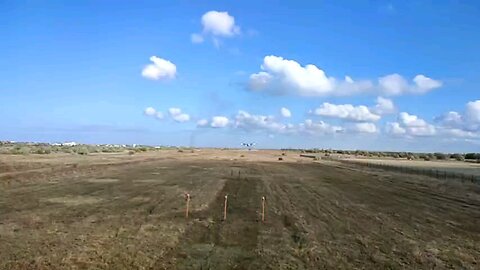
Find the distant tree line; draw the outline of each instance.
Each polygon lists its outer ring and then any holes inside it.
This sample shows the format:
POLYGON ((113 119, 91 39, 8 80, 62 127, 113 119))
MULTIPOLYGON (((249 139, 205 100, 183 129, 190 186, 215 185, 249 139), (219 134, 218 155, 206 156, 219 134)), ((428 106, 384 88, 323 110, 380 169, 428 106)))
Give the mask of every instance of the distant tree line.
POLYGON ((0 142, 0 154, 15 154, 20 155, 37 154, 66 153, 82 155, 87 155, 91 153, 107 153, 124 152, 126 151, 130 154, 134 154, 139 152, 143 152, 173 148, 171 147, 155 147, 143 145, 127 146, 99 145, 80 144, 71 146, 63 145, 54 145, 43 143, 20 143, 0 142))
POLYGON ((299 151, 303 153, 320 153, 328 156, 332 154, 348 155, 359 156, 371 157, 388 158, 393 158, 413 160, 443 160, 472 161, 476 161, 480 162, 480 153, 442 153, 438 152, 432 153, 399 152, 391 151, 377 151, 355 150, 344 150, 322 149, 294 149, 290 148, 288 149, 281 149, 284 151, 299 151))

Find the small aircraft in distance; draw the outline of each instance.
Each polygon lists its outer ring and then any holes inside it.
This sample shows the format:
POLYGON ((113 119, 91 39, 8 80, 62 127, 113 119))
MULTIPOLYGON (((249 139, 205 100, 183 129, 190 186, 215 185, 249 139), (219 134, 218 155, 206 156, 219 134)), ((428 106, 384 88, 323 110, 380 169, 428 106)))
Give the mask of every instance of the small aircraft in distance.
POLYGON ((256 143, 254 142, 250 143, 241 143, 241 145, 246 147, 249 149, 247 150, 251 150, 254 145, 255 147, 256 143))

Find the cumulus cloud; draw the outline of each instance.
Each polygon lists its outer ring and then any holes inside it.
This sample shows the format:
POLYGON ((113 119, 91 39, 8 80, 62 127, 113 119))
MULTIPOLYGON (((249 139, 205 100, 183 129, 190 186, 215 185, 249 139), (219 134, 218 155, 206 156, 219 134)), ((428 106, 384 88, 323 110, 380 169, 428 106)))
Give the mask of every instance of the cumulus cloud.
POLYGON ((164 117, 163 113, 156 110, 155 108, 151 107, 147 107, 144 111, 144 115, 151 117, 154 117, 160 120, 164 118, 164 117))
POLYGON ((227 117, 223 116, 214 116, 213 118, 212 116, 211 127, 216 128, 221 128, 226 127, 229 123, 229 119, 227 117))
POLYGON ((361 123, 355 123, 348 125, 348 126, 347 130, 354 133, 375 133, 377 132, 377 128, 375 124, 373 123, 363 122, 361 123))
POLYGON ((435 126, 428 123, 424 120, 415 115, 412 115, 405 112, 401 112, 398 118, 398 122, 388 123, 386 129, 387 133, 394 135, 406 135, 411 137, 426 136, 432 136, 437 134, 437 130, 435 126))
POLYGON ((290 93, 305 96, 320 96, 334 94, 342 94, 342 92, 358 92, 372 87, 369 83, 353 81, 349 76, 343 81, 338 81, 332 77, 328 77, 325 72, 314 65, 310 64, 302 67, 297 61, 285 59, 281 57, 271 55, 265 57, 260 72, 250 75, 249 82, 249 89, 259 91, 268 91, 280 94, 290 93))
POLYGON ((218 38, 232 37, 240 34, 240 28, 235 22, 235 18, 227 12, 215 11, 209 11, 202 15, 201 22, 203 28, 202 33, 195 33, 191 35, 191 41, 194 43, 202 43, 206 36, 211 36, 213 42, 216 47, 220 46, 220 39, 218 38))
POLYGON ((392 100, 390 99, 385 98, 381 97, 377 97, 375 107, 371 109, 375 114, 382 115, 394 113, 396 110, 395 106, 392 100))
POLYGON ((414 77, 411 83, 407 82, 400 74, 393 74, 382 77, 378 79, 378 85, 376 85, 369 80, 354 80, 350 76, 346 76, 343 80, 328 76, 325 71, 312 64, 308 64, 304 66, 294 60, 285 59, 278 56, 270 55, 265 56, 259 72, 250 75, 248 83, 248 89, 255 91, 264 91, 271 94, 291 94, 308 97, 313 96, 321 96, 336 95, 338 96, 359 94, 367 92, 379 92, 385 95, 417 94, 421 94, 442 86, 442 82, 430 78, 420 74, 414 77))
POLYGON ((277 122, 273 116, 259 115, 253 115, 245 111, 239 110, 235 117, 234 127, 248 131, 256 131, 260 130, 278 133, 286 132, 293 128, 291 125, 288 125, 277 122))
POLYGON ((331 125, 323 121, 321 121, 315 122, 310 119, 306 119, 304 122, 299 124, 298 127, 298 131, 304 133, 312 135, 320 135, 331 134, 340 133, 344 132, 344 128, 343 128, 339 126, 331 125))
POLYGON ((358 106, 354 106, 350 104, 337 105, 325 102, 318 108, 313 111, 313 114, 321 116, 324 116, 336 118, 352 121, 368 121, 366 122, 374 121, 378 121, 381 117, 378 115, 371 112, 368 107, 362 105, 358 106))
POLYGON ((149 60, 153 63, 145 66, 142 71, 142 76, 148 79, 155 80, 163 80, 174 79, 176 75, 176 65, 169 61, 156 56, 152 56, 149 60))
POLYGON ((187 114, 182 112, 182 109, 173 107, 168 109, 170 116, 174 121, 182 123, 190 120, 190 115, 187 114))
POLYGON ((453 128, 455 128, 462 127, 464 123, 464 116, 463 116, 459 113, 455 111, 450 111, 440 116, 435 118, 435 121, 440 125, 444 127, 453 128))
POLYGON ((282 116, 286 118, 288 118, 292 116, 291 111, 288 109, 284 107, 282 107, 280 111, 282 116))
POLYGON ((393 135, 402 135, 406 134, 406 129, 401 126, 400 125, 398 122, 388 122, 386 126, 386 132, 393 135))
POLYGON ((423 94, 432 90, 438 88, 442 86, 442 81, 435 80, 420 74, 415 76, 412 83, 410 83, 404 78, 400 75, 395 73, 382 77, 378 79, 378 83, 380 92, 386 95, 390 96, 406 94, 423 94))
POLYGON ((148 116, 154 116, 156 114, 156 110, 152 107, 148 107, 144 110, 144 114, 148 116))
POLYGON ((469 131, 457 128, 442 128, 441 130, 443 134, 451 137, 462 138, 480 138, 480 134, 477 132, 469 131))
POLYGON ((479 124, 480 122, 480 100, 475 100, 477 101, 472 101, 467 103, 466 108, 465 116, 466 120, 467 121, 473 124, 479 124))
POLYGON ((201 119, 197 121, 197 126, 200 127, 204 127, 208 126, 209 123, 207 119, 201 119))
POLYGON ((203 15, 201 20, 203 27, 203 32, 218 36, 222 36, 227 37, 239 34, 240 32, 240 27, 235 24, 235 18, 226 12, 212 11, 208 11, 203 15))
POLYGON ((436 121, 444 133, 449 134, 453 136, 460 137, 478 137, 480 134, 480 99, 475 101, 471 101, 466 104, 464 113, 460 113, 455 111, 450 111, 440 116, 435 118, 436 121))

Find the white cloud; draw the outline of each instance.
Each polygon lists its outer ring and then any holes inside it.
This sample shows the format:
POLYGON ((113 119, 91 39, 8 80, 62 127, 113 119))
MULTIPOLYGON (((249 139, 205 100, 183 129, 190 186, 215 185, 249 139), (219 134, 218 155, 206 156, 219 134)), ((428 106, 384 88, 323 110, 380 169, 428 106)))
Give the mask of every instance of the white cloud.
POLYGON ((173 107, 168 109, 169 113, 172 119, 177 122, 186 122, 190 120, 190 116, 188 114, 184 113, 183 114, 180 108, 178 108, 173 107))
POLYGON ((267 88, 272 78, 272 76, 266 72, 258 72, 260 73, 252 74, 250 75, 249 86, 250 89, 253 90, 257 91, 258 90, 263 90, 267 88))
POLYGON ((265 91, 271 94, 293 94, 301 96, 353 95, 368 92, 379 92, 386 95, 417 94, 421 94, 442 86, 441 82, 422 75, 415 76, 412 83, 408 83, 400 74, 393 74, 382 77, 378 79, 378 85, 374 85, 370 80, 365 80, 355 81, 350 76, 346 76, 343 80, 327 76, 325 71, 312 64, 303 66, 294 60, 290 60, 277 56, 271 55, 265 56, 261 68, 261 72, 250 74, 248 85, 250 90, 261 91, 265 91))
POLYGON ((334 79, 326 76, 325 72, 314 65, 307 65, 303 67, 295 61, 285 59, 281 57, 271 55, 264 58, 264 63, 260 66, 263 71, 251 75, 249 83, 250 87, 254 90, 267 90, 279 92, 292 91, 296 94, 304 96, 315 96, 324 95, 330 93, 334 90, 334 79))
POLYGON ((149 60, 153 62, 153 64, 147 64, 142 71, 142 76, 148 79, 155 80, 161 80, 174 79, 176 75, 176 65, 169 61, 158 57, 157 56, 153 56, 149 58, 151 59, 149 60))
POLYGON ((413 80, 415 84, 415 87, 413 88, 413 92, 420 93, 424 93, 434 89, 442 86, 442 82, 435 80, 420 74, 420 75, 415 76, 413 80))
POLYGON ((190 120, 190 116, 187 114, 184 113, 177 115, 171 117, 176 121, 179 122, 186 122, 190 120))
POLYGON ((373 123, 364 122, 362 123, 354 123, 348 126, 348 131, 358 133, 375 133, 377 132, 377 128, 375 124, 373 123))
POLYGON ((434 89, 438 88, 442 86, 442 82, 435 80, 420 74, 415 76, 412 83, 410 83, 400 75, 395 73, 382 77, 378 79, 378 83, 380 92, 386 95, 392 96, 396 95, 409 94, 423 94, 434 89))
POLYGON ((202 17, 201 21, 203 26, 203 33, 209 33, 216 36, 221 36, 228 37, 236 35, 240 33, 240 27, 235 24, 235 18, 226 12, 210 11, 205 13, 202 17))
POLYGON ((373 108, 372 109, 373 112, 379 115, 390 114, 395 112, 396 110, 395 106, 392 100, 390 99, 385 98, 381 97, 377 97, 375 107, 373 108))
POLYGON ((240 34, 240 27, 235 24, 235 18, 227 12, 213 11, 209 11, 202 15, 201 22, 203 29, 201 34, 195 33, 191 35, 191 39, 192 43, 203 43, 206 36, 211 36, 215 47, 219 47, 221 43, 220 38, 231 37, 235 36, 240 34))
POLYGON ((152 107, 147 107, 144 111, 144 115, 152 117, 154 117, 160 120, 164 118, 164 117, 163 113, 158 111, 152 107))
POLYGON ((181 114, 181 110, 182 109, 173 107, 168 109, 170 115, 173 116, 173 115, 177 115, 181 114))
POLYGON ((450 136, 460 138, 480 138, 480 134, 477 132, 467 131, 462 129, 456 128, 444 128, 446 129, 442 129, 442 133, 448 136, 450 136))
POLYGON ((202 43, 204 42, 204 37, 200 34, 194 33, 195 34, 191 34, 191 39, 192 43, 197 43, 195 44, 202 43))
POLYGON ((401 75, 397 74, 392 74, 380 78, 378 79, 378 83, 381 90, 384 94, 389 95, 399 95, 407 91, 409 87, 408 83, 401 75))
POLYGON ((381 117, 371 112, 368 107, 362 105, 358 106, 354 106, 350 104, 337 105, 326 102, 312 112, 316 115, 343 119, 353 121, 378 121, 381 117))
POLYGON ((209 123, 207 119, 201 119, 197 121, 197 126, 200 127, 204 127, 208 126, 209 123))
POLYGON ((435 119, 441 126, 449 128, 459 127, 463 126, 464 122, 464 117, 459 113, 454 111, 450 111, 440 116, 435 118, 435 119))
POLYGON ((399 122, 387 124, 387 133, 395 135, 399 135, 403 134, 409 136, 432 136, 437 134, 436 127, 428 123, 424 120, 415 115, 412 115, 405 112, 401 112, 398 118, 399 122))
POLYGON ((386 128, 386 132, 393 135, 402 135, 406 134, 406 129, 400 126, 401 125, 397 122, 392 122, 394 123, 387 123, 386 128))
POLYGON ((477 100, 466 103, 465 110, 464 114, 453 111, 448 112, 440 116, 435 119, 442 130, 447 135, 465 138, 466 137, 474 138, 480 136, 480 100, 477 100))
POLYGON ((144 110, 144 114, 148 116, 154 116, 156 114, 156 110, 152 107, 148 107, 144 110))
POLYGON ((345 132, 343 128, 339 126, 334 126, 324 122, 325 121, 314 122, 310 119, 305 119, 304 123, 300 123, 298 126, 298 130, 299 132, 303 132, 312 135, 317 135, 332 134, 345 132))
POLYGON ((227 117, 221 116, 214 116, 212 119, 211 123, 211 127, 216 128, 221 128, 226 127, 229 123, 229 119, 227 117))
POLYGON ((421 127, 427 125, 426 121, 422 119, 415 115, 411 115, 405 112, 401 112, 399 115, 399 120, 404 126, 409 127, 421 127))
POLYGON ((475 100, 477 101, 472 101, 467 103, 466 108, 465 117, 468 122, 476 124, 480 123, 480 100, 475 100))
POLYGON ((411 127, 407 128, 408 133, 413 136, 432 136, 436 134, 436 129, 433 125, 429 125, 431 124, 420 127, 411 127))
POLYGON ((242 129, 249 131, 253 131, 262 130, 277 133, 287 132, 294 127, 290 126, 292 125, 287 125, 277 122, 273 116, 257 115, 253 115, 245 111, 240 110, 235 117, 234 127, 242 129))
POLYGON ((291 111, 288 109, 284 107, 282 107, 280 111, 282 116, 286 118, 288 118, 292 116, 291 111))

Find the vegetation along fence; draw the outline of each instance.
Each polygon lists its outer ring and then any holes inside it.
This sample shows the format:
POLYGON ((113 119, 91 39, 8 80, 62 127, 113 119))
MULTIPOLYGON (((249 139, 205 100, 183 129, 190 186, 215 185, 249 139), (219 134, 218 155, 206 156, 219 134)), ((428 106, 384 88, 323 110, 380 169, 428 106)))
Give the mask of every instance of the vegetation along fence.
POLYGON ((409 166, 401 166, 388 164, 365 162, 360 161, 342 160, 338 160, 345 163, 358 165, 367 167, 372 168, 388 170, 398 172, 410 174, 422 175, 432 177, 439 179, 443 179, 448 180, 452 179, 459 180, 463 182, 469 182, 473 183, 480 184, 480 175, 469 174, 452 171, 445 170, 441 170, 437 168, 425 168, 409 166))

